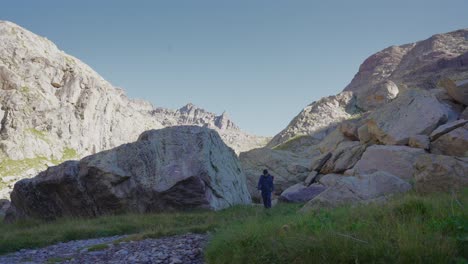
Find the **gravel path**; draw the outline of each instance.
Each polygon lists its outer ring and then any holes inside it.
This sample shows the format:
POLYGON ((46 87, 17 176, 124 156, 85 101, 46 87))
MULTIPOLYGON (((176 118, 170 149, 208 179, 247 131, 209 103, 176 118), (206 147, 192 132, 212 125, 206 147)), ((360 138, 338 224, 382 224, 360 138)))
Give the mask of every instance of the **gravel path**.
POLYGON ((39 249, 29 250, 24 249, 17 252, 2 256, 0 256, 0 263, 26 263, 30 264, 35 263, 90 263, 94 264, 101 263, 175 263, 188 263, 199 264, 204 263, 203 258, 203 249, 207 241, 207 235, 194 234, 190 234, 155 239, 147 239, 139 241, 121 242, 114 245, 114 241, 126 237, 124 236, 118 236, 103 238, 73 241, 58 244, 39 249), (94 250, 89 248, 97 245, 94 250))

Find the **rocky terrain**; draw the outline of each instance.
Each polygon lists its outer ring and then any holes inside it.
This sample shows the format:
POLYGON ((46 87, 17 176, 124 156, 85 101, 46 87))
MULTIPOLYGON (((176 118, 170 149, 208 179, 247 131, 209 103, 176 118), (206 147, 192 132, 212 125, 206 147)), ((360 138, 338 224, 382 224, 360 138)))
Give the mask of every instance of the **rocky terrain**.
POLYGON ((240 164, 234 151, 225 145, 215 130, 194 126, 178 126, 144 132, 136 142, 127 144, 89 156, 79 161, 69 161, 50 168, 31 179, 23 179, 16 183, 11 196, 11 205, 6 214, 5 220, 12 221, 28 217, 40 218, 49 220, 65 216, 86 217, 128 212, 161 212, 194 208, 203 208, 217 210, 238 204, 248 204, 251 200, 240 164))
POLYGON ((266 144, 266 138, 250 135, 240 130, 229 118, 226 114, 216 115, 190 104, 176 110, 156 108, 146 101, 128 99, 123 90, 113 86, 80 60, 61 51, 52 42, 10 22, 0 21, 0 181, 0 199, 8 197, 14 183, 20 179, 34 176, 49 166, 58 164, 66 160, 79 158, 118 146, 122 144, 135 141, 143 131, 178 125, 196 125, 215 129, 226 143, 238 153, 266 144))
POLYGON ((187 234, 178 236, 156 239, 147 239, 139 241, 123 241, 123 236, 84 240, 66 242, 40 249, 30 250, 23 250, 16 253, 0 256, 0 263, 8 263, 12 264, 19 263, 122 263, 151 263, 172 264, 193 263, 191 264, 203 263, 203 249, 207 241, 207 237, 203 235, 193 234, 187 234))
POLYGON ((371 56, 364 61, 355 77, 342 93, 321 99, 309 105, 291 121, 289 125, 269 142, 266 148, 252 150, 241 154, 240 158, 248 179, 252 196, 257 195, 253 185, 261 169, 268 168, 277 179, 278 186, 276 194, 284 202, 308 202, 303 210, 350 203, 382 202, 392 195, 414 189, 422 193, 438 191, 453 191, 468 185, 468 29, 435 35, 426 40, 410 44, 389 47, 371 56))

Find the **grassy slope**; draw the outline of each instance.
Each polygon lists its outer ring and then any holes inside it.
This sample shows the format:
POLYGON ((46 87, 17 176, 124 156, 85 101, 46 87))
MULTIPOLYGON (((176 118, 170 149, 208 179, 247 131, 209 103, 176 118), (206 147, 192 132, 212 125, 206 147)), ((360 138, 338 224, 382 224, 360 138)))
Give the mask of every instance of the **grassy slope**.
POLYGON ((258 207, 240 206, 217 212, 199 211, 159 214, 106 216, 94 219, 63 219, 50 223, 35 221, 20 222, 13 225, 0 224, 0 254, 24 248, 39 247, 63 241, 121 234, 135 234, 128 238, 134 240, 190 232, 211 232, 213 237, 206 251, 206 258, 209 263, 339 263, 347 262, 358 263, 450 263, 468 258, 468 189, 456 196, 440 194, 424 197, 409 195, 395 200, 384 206, 372 205, 351 208, 347 207, 306 214, 296 213, 300 206, 292 204, 280 205, 268 211, 258 207))
POLYGON ((275 214, 261 219, 251 219, 221 230, 215 235, 206 252, 206 257, 209 263, 449 263, 454 262, 467 263, 468 255, 468 190, 456 196, 440 194, 424 197, 408 195, 384 205, 369 205, 352 208, 346 207, 299 215, 293 214, 284 216, 275 214))

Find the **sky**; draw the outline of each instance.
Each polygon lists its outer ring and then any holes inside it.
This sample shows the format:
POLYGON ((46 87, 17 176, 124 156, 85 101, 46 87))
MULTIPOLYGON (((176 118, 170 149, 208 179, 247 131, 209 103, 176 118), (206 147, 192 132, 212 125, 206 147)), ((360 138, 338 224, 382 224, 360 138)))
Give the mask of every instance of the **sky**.
POLYGON ((389 1, 371 0, 324 1, 266 0, 230 0, 104 1, 1 0, 0 19, 11 21, 54 42, 61 49, 85 62, 115 86, 124 88, 129 97, 149 100, 154 106, 175 109, 191 103, 218 114, 226 111, 233 121, 245 131, 259 135, 272 136, 279 132, 306 106, 322 97, 336 94, 343 90, 357 72, 361 63, 369 56, 389 46, 403 44, 425 39, 432 35, 468 27, 468 0, 397 0, 389 1))

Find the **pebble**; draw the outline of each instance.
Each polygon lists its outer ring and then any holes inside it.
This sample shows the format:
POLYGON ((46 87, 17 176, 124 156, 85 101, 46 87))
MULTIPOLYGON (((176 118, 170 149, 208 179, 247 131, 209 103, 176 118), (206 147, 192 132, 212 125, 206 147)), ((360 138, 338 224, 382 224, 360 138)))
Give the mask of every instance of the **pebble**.
POLYGON ((129 263, 149 263, 176 264, 181 263, 200 264, 204 263, 203 258, 203 249, 207 242, 207 235, 195 234, 188 233, 183 235, 137 241, 123 242, 115 244, 113 242, 126 236, 117 236, 102 238, 72 241, 64 243, 60 243, 40 249, 23 249, 17 252, 0 256, 0 264, 28 263, 32 264, 45 263, 68 263, 72 264, 83 263, 110 263, 114 264, 129 263), (93 246, 108 243, 109 247, 101 250, 93 251, 86 250, 93 246))

